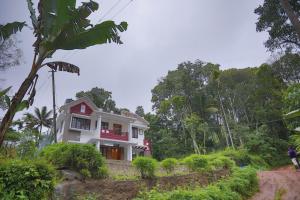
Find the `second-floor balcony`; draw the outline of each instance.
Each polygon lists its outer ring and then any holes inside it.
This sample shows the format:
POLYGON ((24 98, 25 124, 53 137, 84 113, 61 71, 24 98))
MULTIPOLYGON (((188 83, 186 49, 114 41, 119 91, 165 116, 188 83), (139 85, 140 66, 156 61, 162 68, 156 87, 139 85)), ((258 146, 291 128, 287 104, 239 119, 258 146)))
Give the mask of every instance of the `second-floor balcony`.
POLYGON ((113 130, 109 130, 101 129, 100 134, 100 138, 110 139, 115 140, 127 141, 129 140, 128 136, 128 132, 125 132, 117 133, 113 130))

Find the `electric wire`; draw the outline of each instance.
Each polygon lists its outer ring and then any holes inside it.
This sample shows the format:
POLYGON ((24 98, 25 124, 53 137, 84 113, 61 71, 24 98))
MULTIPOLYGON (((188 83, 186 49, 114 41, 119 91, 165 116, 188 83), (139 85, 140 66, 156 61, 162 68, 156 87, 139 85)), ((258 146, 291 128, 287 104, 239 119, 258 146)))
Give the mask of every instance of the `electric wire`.
POLYGON ((111 12, 115 7, 116 9, 116 6, 123 0, 119 0, 104 14, 98 21, 98 23, 102 22, 103 19, 110 13, 111 13, 111 12))

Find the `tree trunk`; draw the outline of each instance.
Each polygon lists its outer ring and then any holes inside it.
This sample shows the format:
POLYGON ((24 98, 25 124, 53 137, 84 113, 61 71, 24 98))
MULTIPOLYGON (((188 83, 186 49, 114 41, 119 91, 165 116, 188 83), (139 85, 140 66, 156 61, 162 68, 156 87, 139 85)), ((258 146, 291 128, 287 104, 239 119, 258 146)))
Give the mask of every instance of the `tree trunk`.
POLYGON ((206 141, 205 143, 206 139, 206 133, 204 130, 203 135, 204 133, 203 146, 203 153, 206 154, 206 141))
POLYGON ((282 6, 287 15, 293 26, 298 36, 299 41, 300 39, 300 23, 298 14, 295 12, 294 11, 292 7, 289 2, 289 0, 280 0, 282 6))
POLYGON ((15 94, 7 111, 1 123, 0 128, 0 145, 1 147, 4 139, 4 137, 7 131, 10 126, 14 116, 17 110, 17 106, 20 104, 31 85, 39 68, 34 64, 33 64, 32 68, 29 74, 25 80, 23 82, 17 93, 15 94))
POLYGON ((195 136, 193 136, 191 135, 192 140, 195 153, 198 154, 200 154, 200 150, 196 141, 196 140, 195 136))
POLYGON ((219 92, 218 91, 219 102, 220 100, 221 109, 223 114, 223 118, 224 120, 225 126, 227 129, 228 134, 230 139, 231 144, 234 150, 234 146, 232 137, 231 133, 226 117, 226 115, 223 105, 219 92))

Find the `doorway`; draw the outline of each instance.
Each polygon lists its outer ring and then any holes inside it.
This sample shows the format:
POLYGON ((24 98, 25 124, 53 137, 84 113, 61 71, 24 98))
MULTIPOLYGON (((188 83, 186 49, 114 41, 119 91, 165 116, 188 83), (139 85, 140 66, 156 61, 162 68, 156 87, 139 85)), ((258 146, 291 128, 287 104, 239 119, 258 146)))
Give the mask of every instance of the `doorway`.
POLYGON ((113 146, 109 146, 101 145, 100 149, 102 154, 106 159, 119 160, 124 160, 124 149, 123 147, 113 146))

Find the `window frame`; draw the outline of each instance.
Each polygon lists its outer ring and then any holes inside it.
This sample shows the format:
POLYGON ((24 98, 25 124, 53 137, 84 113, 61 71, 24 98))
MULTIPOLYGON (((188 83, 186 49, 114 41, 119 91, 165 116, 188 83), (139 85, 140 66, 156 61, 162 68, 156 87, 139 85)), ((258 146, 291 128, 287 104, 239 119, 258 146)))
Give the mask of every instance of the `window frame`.
POLYGON ((137 139, 138 139, 139 131, 140 130, 136 127, 132 127, 132 138, 137 139), (136 131, 136 133, 134 133, 134 128, 136 131))
POLYGON ((87 131, 91 131, 91 121, 93 121, 89 118, 85 116, 79 115, 72 115, 70 120, 70 124, 69 128, 72 130, 87 131), (74 118, 82 119, 84 120, 88 120, 89 122, 89 129, 85 129, 74 127, 72 127, 73 122, 72 124, 74 118))
POLYGON ((101 130, 109 130, 109 122, 103 121, 101 121, 101 130), (105 127, 107 129, 102 128, 104 127, 103 125, 104 123, 107 124, 107 127, 105 127))

